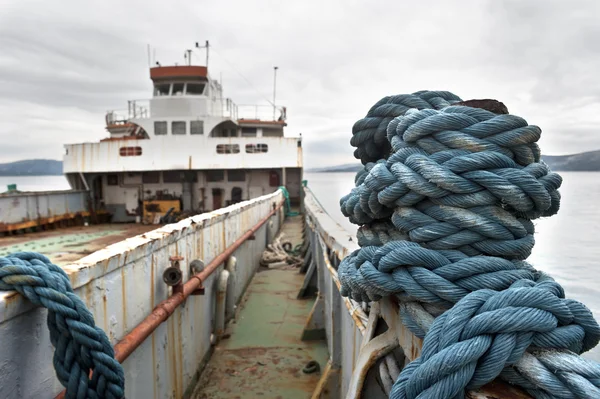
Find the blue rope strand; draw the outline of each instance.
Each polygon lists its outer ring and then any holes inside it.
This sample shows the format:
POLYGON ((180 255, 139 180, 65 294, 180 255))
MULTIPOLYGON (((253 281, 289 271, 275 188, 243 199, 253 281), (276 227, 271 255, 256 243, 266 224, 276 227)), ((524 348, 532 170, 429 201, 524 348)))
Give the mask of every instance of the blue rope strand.
POLYGON ((124 372, 122 367, 114 357, 114 351, 105 333, 95 325, 93 316, 79 297, 74 293, 67 274, 42 254, 30 252, 20 252, 4 257, 0 257, 0 290, 15 290, 34 304, 48 308, 47 324, 50 332, 50 339, 55 349, 53 361, 57 377, 66 390, 66 397, 79 399, 90 398, 102 398, 119 399, 124 397, 124 372), (88 378, 91 371, 92 379, 88 378))

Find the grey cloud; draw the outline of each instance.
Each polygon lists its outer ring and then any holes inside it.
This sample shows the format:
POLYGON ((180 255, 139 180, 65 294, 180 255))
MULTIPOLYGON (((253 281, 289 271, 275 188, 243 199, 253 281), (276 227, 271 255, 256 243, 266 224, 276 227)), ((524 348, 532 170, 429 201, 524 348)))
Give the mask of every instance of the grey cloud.
MULTIPOLYGON (((543 127, 542 149, 547 153, 570 152, 600 148, 600 141, 594 133, 600 111, 600 80, 595 75, 600 66, 600 32, 596 20, 600 3, 593 1, 434 1, 430 3, 386 1, 365 3, 357 0, 324 2, 220 2, 216 1, 159 3, 64 0, 59 11, 55 4, 9 0, 0 16, 0 113, 11 116, 0 119, 0 139, 11 146, 0 161, 29 157, 61 158, 63 142, 98 140, 104 136, 103 121, 106 109, 124 109, 128 99, 149 97, 151 86, 147 72, 146 44, 152 44, 162 65, 183 62, 183 51, 197 41, 210 40, 213 47, 209 68, 214 77, 223 75, 225 94, 238 103, 265 103, 272 97, 272 66, 279 65, 277 103, 288 106, 289 134, 303 133, 306 166, 315 167, 326 164, 352 162, 351 127, 382 96, 426 89, 451 90, 465 99, 489 97, 503 100, 512 111, 543 127), (22 128, 32 135, 16 144, 10 139, 22 128), (253 83, 253 88, 238 74, 238 70, 253 83)), ((195 51, 194 60, 203 64, 204 52, 195 51)))

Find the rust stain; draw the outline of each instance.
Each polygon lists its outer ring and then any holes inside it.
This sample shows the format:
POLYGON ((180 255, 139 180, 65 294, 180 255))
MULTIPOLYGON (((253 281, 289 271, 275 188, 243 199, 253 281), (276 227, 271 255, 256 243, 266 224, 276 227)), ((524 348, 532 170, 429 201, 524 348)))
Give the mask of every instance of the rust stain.
POLYGON ((83 286, 84 296, 84 301, 89 310, 92 308, 92 300, 93 292, 92 288, 91 283, 89 283, 83 286))
POLYGON ((122 309, 123 327, 123 331, 127 331, 127 293, 125 276, 125 272, 124 268, 121 268, 121 272, 122 298, 122 309))
POLYGON ((103 319, 104 330, 107 334, 108 332, 108 321, 107 302, 107 296, 105 295, 102 296, 103 302, 103 314, 104 318, 103 319))
POLYGON ((178 378, 177 363, 177 357, 175 347, 175 322, 173 318, 169 318, 167 322, 168 325, 167 348, 171 366, 169 368, 171 372, 171 385, 173 392, 175 398, 180 398, 181 396, 179 392, 179 386, 177 382, 178 378))
POLYGON ((352 371, 354 372, 355 367, 356 363, 356 329, 353 328, 352 331, 353 335, 352 348, 352 371))
POLYGON ((157 397, 158 380, 157 375, 156 349, 155 335, 157 334, 153 333, 151 335, 152 357, 152 363, 151 368, 152 366, 153 380, 153 395, 154 399, 158 398, 157 397))
POLYGON ((155 275, 154 266, 155 268, 154 259, 154 253, 153 253, 150 258, 151 258, 150 273, 150 287, 151 303, 151 307, 154 308, 155 304, 155 275))
POLYGON ((179 308, 177 311, 178 331, 178 341, 176 344, 178 352, 179 360, 179 372, 177 376, 178 390, 182 393, 184 389, 183 384, 183 342, 184 344, 182 333, 183 330, 182 325, 182 316, 183 308, 179 308))
POLYGON ((4 297, 4 302, 6 310, 7 309, 15 302, 17 302, 20 295, 17 291, 12 291, 4 297))
POLYGON ((29 228, 43 226, 75 219, 81 217, 90 216, 89 212, 83 211, 82 212, 72 213, 66 213, 61 215, 53 216, 45 218, 37 218, 33 220, 27 220, 17 223, 0 223, 0 232, 9 232, 27 229, 29 228))

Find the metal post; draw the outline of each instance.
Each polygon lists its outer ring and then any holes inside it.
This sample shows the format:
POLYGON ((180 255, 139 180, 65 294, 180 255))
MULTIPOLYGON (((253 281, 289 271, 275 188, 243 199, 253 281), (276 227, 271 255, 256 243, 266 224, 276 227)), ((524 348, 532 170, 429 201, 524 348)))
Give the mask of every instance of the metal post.
POLYGON ((207 39, 205 43, 206 49, 206 67, 208 70, 209 58, 209 42, 207 39))
POLYGON ((275 120, 276 112, 276 85, 277 71, 278 67, 276 66, 274 66, 274 80, 273 99, 273 120, 275 120))

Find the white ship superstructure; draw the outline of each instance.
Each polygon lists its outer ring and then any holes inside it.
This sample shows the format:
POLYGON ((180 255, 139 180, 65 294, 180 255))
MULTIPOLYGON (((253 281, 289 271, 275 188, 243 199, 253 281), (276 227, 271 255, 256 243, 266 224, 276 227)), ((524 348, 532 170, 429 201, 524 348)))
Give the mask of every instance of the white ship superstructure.
POLYGON ((266 194, 283 185, 288 188, 292 200, 299 200, 302 175, 302 146, 300 137, 285 137, 286 107, 254 106, 237 106, 231 99, 223 98, 221 83, 211 78, 205 66, 184 65, 180 66, 159 66, 150 68, 150 77, 153 83, 153 97, 148 101, 128 101, 128 110, 121 113, 110 111, 106 117, 106 127, 110 136, 97 142, 65 145, 64 172, 73 188, 90 190, 91 209, 108 211, 115 222, 133 221, 143 214, 144 206, 154 201, 179 201, 181 210, 195 213, 217 209, 227 205, 266 194))

